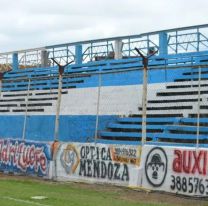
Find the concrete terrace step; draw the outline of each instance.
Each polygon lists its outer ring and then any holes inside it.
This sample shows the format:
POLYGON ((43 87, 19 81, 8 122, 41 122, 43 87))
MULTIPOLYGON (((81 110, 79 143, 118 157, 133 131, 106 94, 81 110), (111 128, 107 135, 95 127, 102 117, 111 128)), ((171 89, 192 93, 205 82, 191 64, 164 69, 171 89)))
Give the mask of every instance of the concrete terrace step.
POLYGON ((96 143, 111 144, 115 144, 128 145, 140 145, 141 143, 140 139, 139 141, 133 141, 125 140, 127 141, 123 140, 124 141, 120 140, 110 140, 102 139, 98 139, 97 138, 96 143))
MULTIPOLYGON (((170 118, 164 117, 160 118, 146 118, 147 123, 150 122, 152 123, 157 122, 155 123, 160 122, 171 123, 180 122, 178 121, 182 118, 168 117, 170 118)), ((124 117, 122 118, 118 118, 117 121, 121 123, 140 123, 138 122, 142 123, 142 118, 136 117, 124 117)))
MULTIPOLYGON (((196 118, 181 118, 180 121, 182 123, 197 123, 198 119, 196 118)), ((199 118, 199 123, 208 123, 208 118, 199 118)))
MULTIPOLYGON (((165 133, 157 133, 159 134, 155 134, 154 140, 157 141, 161 139, 170 139, 185 140, 195 140, 197 139, 197 135, 193 134, 181 134, 165 133)), ((198 136, 199 140, 208 140, 208 135, 200 135, 198 136)))
MULTIPOLYGON (((142 129, 142 125, 134 124, 124 124, 114 123, 110 123, 108 126, 109 129, 135 129, 140 130, 142 129)), ((161 129, 161 130, 165 128, 167 126, 155 125, 147 125, 147 129, 161 129)))
MULTIPOLYGON (((149 138, 152 138, 153 141, 158 141, 162 139, 171 140, 171 139, 178 140, 195 140, 197 139, 197 135, 193 134, 175 134, 166 132, 164 133, 148 133, 145 135, 149 138)), ((134 138, 139 139, 142 137, 142 133, 134 132, 110 132, 102 131, 104 132, 100 132, 100 137, 103 138, 124 138, 122 139, 129 138, 134 138)), ((200 135, 198 136, 199 140, 208 140, 208 135, 200 135)))
MULTIPOLYGON (((132 138, 130 137, 135 138, 140 138, 142 137, 142 133, 140 132, 113 132, 105 131, 101 131, 100 134, 101 137, 116 137, 125 138, 129 137, 132 138)), ((147 136, 153 138, 155 135, 155 133, 147 133, 147 136)))
MULTIPOLYGON (((183 131, 196 132, 197 130, 197 126, 193 126, 179 125, 147 125, 147 129, 158 130, 164 130, 169 131, 167 130, 183 131)), ((113 129, 136 129, 140 130, 142 129, 142 125, 130 124, 126 124, 110 123, 108 126, 108 128, 113 129)), ((199 129, 200 132, 207 132, 208 134, 208 127, 204 127, 200 126, 199 129)))

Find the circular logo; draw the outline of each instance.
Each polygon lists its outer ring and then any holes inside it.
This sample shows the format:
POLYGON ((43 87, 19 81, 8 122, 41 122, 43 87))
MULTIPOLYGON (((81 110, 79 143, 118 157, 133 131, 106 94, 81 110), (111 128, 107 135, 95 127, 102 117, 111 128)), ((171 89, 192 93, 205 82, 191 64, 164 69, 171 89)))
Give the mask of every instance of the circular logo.
POLYGON ((145 172, 148 182, 154 187, 160 187, 163 183, 165 179, 167 172, 167 166, 168 162, 166 153, 165 152, 162 148, 158 147, 154 147, 156 148, 151 149, 147 156, 145 164, 145 172))
POLYGON ((74 173, 80 161, 79 155, 74 145, 70 144, 68 145, 67 145, 65 149, 63 151, 60 158, 61 163, 65 170, 67 174, 71 174, 74 173))

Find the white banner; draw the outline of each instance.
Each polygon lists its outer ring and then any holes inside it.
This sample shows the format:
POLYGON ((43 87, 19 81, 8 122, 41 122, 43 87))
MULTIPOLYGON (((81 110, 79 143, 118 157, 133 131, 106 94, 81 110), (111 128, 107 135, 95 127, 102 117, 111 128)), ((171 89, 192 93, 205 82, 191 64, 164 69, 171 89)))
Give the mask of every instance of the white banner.
POLYGON ((144 147, 142 155, 142 164, 144 169, 143 173, 142 182, 142 187, 154 190, 159 190, 179 194, 194 196, 208 196, 208 149, 204 148, 200 148, 180 147, 170 147, 166 146, 161 147, 148 145, 144 147))
POLYGON ((80 181, 85 182, 107 183, 128 186, 130 177, 132 173, 131 170, 137 168, 139 160, 138 155, 138 146, 110 145, 103 144, 83 143, 70 143, 60 145, 59 149, 56 156, 56 175, 58 180, 80 181))

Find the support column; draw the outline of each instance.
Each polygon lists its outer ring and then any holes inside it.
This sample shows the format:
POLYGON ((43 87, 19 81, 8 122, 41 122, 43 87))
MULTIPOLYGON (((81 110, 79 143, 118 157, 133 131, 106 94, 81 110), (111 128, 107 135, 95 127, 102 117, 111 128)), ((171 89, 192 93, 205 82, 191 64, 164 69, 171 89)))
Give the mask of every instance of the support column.
POLYGON ((47 67, 48 65, 48 54, 47 50, 41 50, 41 67, 47 67))
POLYGON ((116 40, 115 41, 115 59, 122 59, 122 48, 123 44, 122 40, 118 39, 116 40))
POLYGON ((78 64, 82 64, 82 45, 76 45, 75 48, 75 63, 78 64))
POLYGON ((13 53, 12 58, 12 69, 13 71, 18 70, 19 66, 18 59, 18 53, 13 53))
POLYGON ((166 32, 160 32, 159 35, 159 51, 160 55, 167 55, 168 53, 168 36, 166 32))

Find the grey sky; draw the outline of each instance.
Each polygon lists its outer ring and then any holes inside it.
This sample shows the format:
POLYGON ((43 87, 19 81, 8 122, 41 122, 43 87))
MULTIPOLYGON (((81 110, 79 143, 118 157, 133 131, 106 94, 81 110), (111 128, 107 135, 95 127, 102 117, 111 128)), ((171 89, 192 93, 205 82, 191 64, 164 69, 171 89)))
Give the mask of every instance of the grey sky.
POLYGON ((208 23, 207 12, 208 4, 208 0, 120 0, 0 0, 0 17, 1 21, 0 32, 0 52, 30 48, 76 41, 93 39, 116 36, 136 34, 152 31, 164 29, 208 23))

